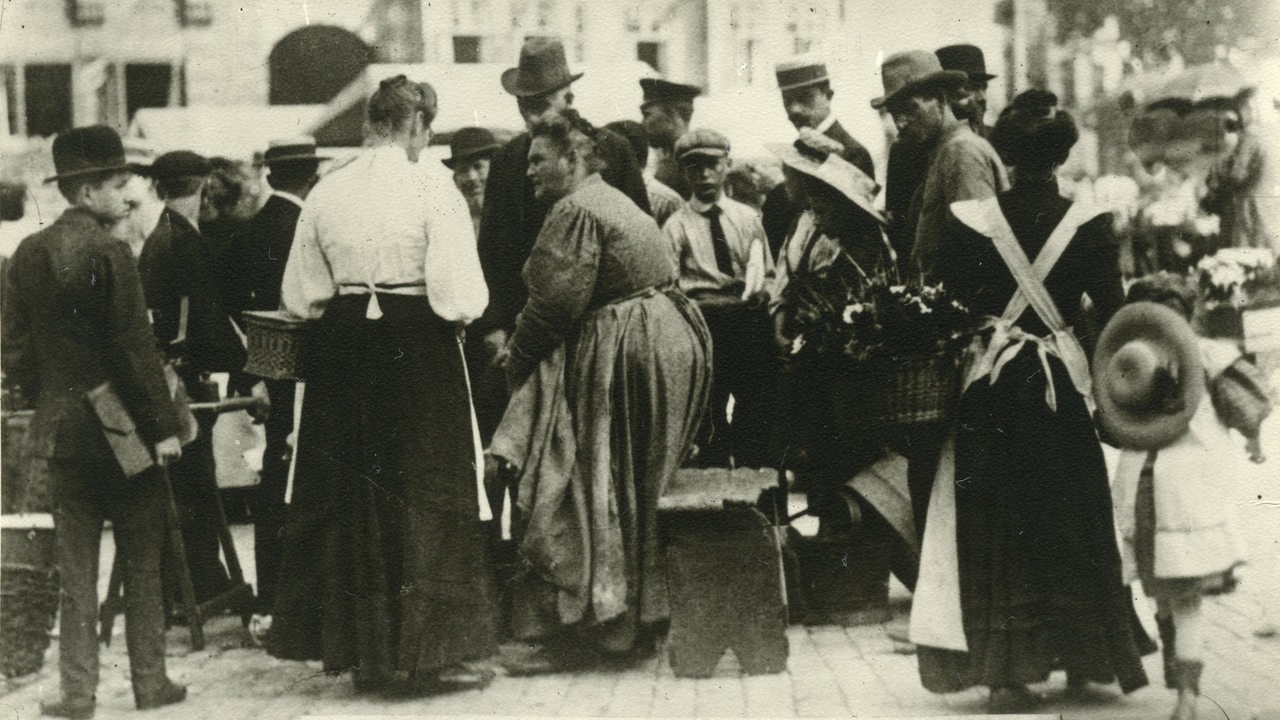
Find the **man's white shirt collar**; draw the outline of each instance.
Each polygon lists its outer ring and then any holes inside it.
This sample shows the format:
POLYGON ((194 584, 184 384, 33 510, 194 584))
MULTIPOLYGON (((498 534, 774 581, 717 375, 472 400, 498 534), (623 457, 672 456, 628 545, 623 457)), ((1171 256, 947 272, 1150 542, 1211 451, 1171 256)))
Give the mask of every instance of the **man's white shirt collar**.
POLYGON ((695 197, 690 197, 689 202, 690 208, 699 214, 704 214, 713 207, 720 205, 723 199, 723 194, 716 201, 709 203, 704 202, 695 197))
POLYGON ((271 196, 277 196, 289 201, 301 207, 304 205, 303 199, 294 194, 281 190, 273 189, 271 192, 271 196))
POLYGON ((836 122, 836 118, 833 112, 832 112, 827 115, 827 117, 813 129, 817 132, 825 134, 836 122))

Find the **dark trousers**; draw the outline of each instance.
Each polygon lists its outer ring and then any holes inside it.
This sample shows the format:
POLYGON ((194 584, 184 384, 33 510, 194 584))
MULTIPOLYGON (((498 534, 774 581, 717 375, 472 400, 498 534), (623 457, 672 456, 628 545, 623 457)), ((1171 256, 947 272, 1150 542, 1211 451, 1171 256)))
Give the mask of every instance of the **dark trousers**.
POLYGON ((100 447, 85 449, 82 458, 54 458, 49 465, 53 489, 57 560, 61 575, 60 666, 62 696, 73 703, 93 700, 99 676, 97 624, 100 541, 104 519, 111 519, 117 555, 123 559, 126 639, 133 689, 136 697, 154 696, 166 686, 164 646, 164 614, 161 590, 160 561, 165 539, 167 496, 161 471, 153 469, 132 478, 125 478, 103 439, 100 447))
POLYGON ((287 440, 293 426, 293 412, 296 386, 294 380, 266 380, 266 388, 272 404, 272 411, 265 424, 266 446, 264 452, 259 484, 254 492, 251 509, 254 522, 254 546, 257 581, 257 598, 255 609, 260 614, 271 614, 280 571, 286 511, 285 497, 291 455, 287 440))
POLYGON ((774 412, 774 394, 777 364, 772 342, 772 326, 766 308, 741 305, 706 305, 699 306, 711 332, 713 374, 709 408, 697 436, 700 449, 698 463, 705 467, 728 466, 731 456, 736 466, 747 467, 770 466, 771 417, 774 412), (733 421, 728 422, 726 408, 730 394, 734 398, 733 421))
POLYGON ((907 477, 915 527, 918 541, 922 546, 928 505, 938 465, 939 456, 947 435, 947 424, 938 423, 911 426, 905 433, 905 441, 899 451, 908 460, 907 477))
MULTIPOLYGON (((189 570, 197 602, 204 602, 228 588, 230 579, 221 559, 219 535, 220 518, 218 492, 212 434, 218 416, 207 412, 197 413, 198 437, 183 448, 181 459, 170 467, 170 478, 189 570)), ((201 382, 198 376, 182 375, 192 402, 218 401, 216 386, 201 382)), ((166 597, 178 598, 177 569, 172 567, 172 561, 166 555, 165 567, 166 597)))

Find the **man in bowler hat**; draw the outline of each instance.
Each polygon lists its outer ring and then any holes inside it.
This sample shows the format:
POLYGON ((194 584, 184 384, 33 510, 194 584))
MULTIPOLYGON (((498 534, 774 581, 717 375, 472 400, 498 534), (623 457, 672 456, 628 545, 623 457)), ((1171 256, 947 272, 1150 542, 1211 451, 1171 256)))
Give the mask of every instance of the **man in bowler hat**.
POLYGON ((111 520, 118 553, 123 557, 127 646, 135 705, 141 710, 183 701, 187 688, 172 682, 166 674, 160 569, 168 495, 163 474, 154 467, 127 478, 104 435, 104 430, 85 393, 109 382, 158 464, 167 465, 181 457, 181 421, 169 391, 146 312, 141 284, 128 244, 109 235, 108 228, 129 213, 125 189, 135 167, 126 162, 120 137, 111 128, 96 126, 69 130, 57 136, 52 147, 58 188, 72 206, 49 227, 23 240, 10 262, 3 300, 3 367, 6 379, 37 400, 29 440, 35 463, 47 468, 54 505, 57 562, 61 575, 60 700, 40 705, 43 715, 68 718, 92 718, 99 672, 97 627, 99 546, 104 518, 111 520))
MULTIPOLYGON (((531 138, 527 131, 515 137, 494 155, 490 165, 477 248, 491 299, 484 316, 469 328, 482 337, 489 362, 498 355, 528 297, 521 273, 539 233, 549 206, 535 198, 531 181, 527 175, 531 138)), ((501 77, 504 90, 515 97, 526 128, 573 105, 572 83, 582 76, 569 71, 562 43, 557 38, 528 38, 522 47, 517 67, 506 70, 501 77)), ((596 138, 597 154, 605 166, 600 173, 603 179, 633 200, 646 213, 651 212, 641 171, 626 139, 602 129, 596 138)), ((507 401, 488 407, 475 407, 482 437, 487 442, 501 418, 507 401)))
POLYGON ((441 161, 452 173, 454 184, 467 202, 475 230, 478 235, 484 201, 484 193, 492 157, 497 150, 502 147, 492 132, 487 129, 479 127, 464 127, 453 133, 450 143, 451 156, 441 161))
MULTIPOLYGON (((248 354, 226 309, 220 275, 221 250, 198 230, 203 194, 213 169, 207 159, 190 151, 173 151, 158 157, 147 171, 166 207, 156 228, 146 240, 138 264, 157 340, 194 402, 212 402, 220 399, 217 385, 210 380, 211 373, 225 372, 231 375, 229 393, 266 397, 265 386, 242 372, 248 354)), ((220 557, 218 496, 212 434, 217 415, 205 412, 198 417, 199 435, 188 447, 183 459, 172 468, 171 480, 196 600, 201 603, 231 588, 229 577, 220 557)))
POLYGON ((968 122, 974 132, 985 139, 989 139, 991 127, 985 124, 987 105, 986 93, 989 81, 997 76, 987 72, 983 50, 974 45, 968 44, 956 44, 939 48, 935 53, 944 70, 957 70, 966 73, 967 79, 950 97, 953 113, 957 118, 968 122))
MULTIPOLYGON (((834 95, 825 63, 804 56, 780 62, 774 69, 784 108, 790 121, 797 130, 808 127, 840 143, 844 149, 841 156, 871 178, 875 177, 874 163, 868 150, 847 132, 833 114, 831 104, 834 95)), ((803 209, 787 198, 785 183, 780 183, 767 194, 762 208, 763 222, 772 252, 776 255, 803 209)))
MULTIPOLYGON (((243 311, 274 311, 280 307, 281 285, 303 203, 318 179, 319 162, 327 158, 317 155, 316 143, 309 135, 271 140, 262 160, 268 171, 267 182, 273 188, 267 201, 222 253, 224 299, 231 319, 240 323, 243 311)), ((286 506, 285 497, 291 453, 287 439, 293 428, 295 381, 286 379, 264 379, 267 395, 271 400, 271 411, 265 422, 266 443, 260 476, 252 502, 257 595, 250 631, 255 640, 261 641, 270 628, 276 585, 279 577, 286 506)))
POLYGON ((676 141, 688 131, 693 113, 693 99, 702 93, 700 88, 659 78, 642 78, 639 82, 644 97, 641 105, 642 123, 650 146, 654 151, 654 177, 674 190, 684 199, 690 198, 692 189, 686 179, 674 152, 676 141))

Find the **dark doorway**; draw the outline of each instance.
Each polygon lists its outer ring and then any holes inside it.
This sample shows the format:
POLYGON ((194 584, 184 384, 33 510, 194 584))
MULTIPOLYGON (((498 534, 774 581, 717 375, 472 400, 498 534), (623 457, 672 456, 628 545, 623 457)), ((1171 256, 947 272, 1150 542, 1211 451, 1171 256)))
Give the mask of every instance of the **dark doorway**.
POLYGON ((354 80, 373 59, 372 49, 355 34, 342 28, 331 26, 308 26, 289 33, 276 44, 269 56, 269 104, 325 104, 354 80))
POLYGON ((71 66, 67 64, 25 65, 25 90, 24 94, 28 136, 46 136, 55 134, 72 126, 72 86, 71 66))
POLYGON ((126 120, 132 120, 134 113, 141 108, 168 107, 173 71, 172 65, 164 64, 127 64, 125 68, 126 108, 126 120))

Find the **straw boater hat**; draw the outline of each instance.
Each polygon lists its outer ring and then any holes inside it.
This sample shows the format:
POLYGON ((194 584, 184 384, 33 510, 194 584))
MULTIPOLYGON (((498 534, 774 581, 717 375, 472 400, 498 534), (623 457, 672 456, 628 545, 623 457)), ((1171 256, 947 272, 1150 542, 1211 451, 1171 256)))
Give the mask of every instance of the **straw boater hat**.
POLYGON ((881 66, 884 95, 871 100, 871 108, 880 109, 897 98, 919 89, 936 86, 945 88, 958 87, 969 78, 964 71, 943 69, 936 55, 926 51, 914 50, 895 54, 888 57, 881 66))
POLYGON ((478 127, 465 127, 456 131, 453 135, 450 142, 451 157, 442 159, 442 163, 448 168, 453 169, 459 164, 464 164, 472 159, 492 156, 501 146, 492 132, 484 128, 478 127))
POLYGON ((519 97, 532 97, 547 94, 566 87, 582 77, 583 73, 570 74, 563 45, 559 39, 534 37, 526 40, 522 47, 517 67, 505 70, 501 77, 502 86, 509 94, 519 97))
POLYGON ((784 92, 821 83, 829 82, 829 76, 825 63, 812 57, 802 56, 789 59, 779 63, 775 67, 775 74, 779 91, 784 92))
POLYGON ((262 163, 269 166, 276 163, 329 160, 328 156, 317 155, 317 149, 315 139, 310 136, 296 136, 294 137, 271 140, 263 158, 262 163))
POLYGON ((1205 389, 1205 375, 1196 338, 1190 325, 1172 309, 1152 302, 1138 302, 1126 306, 1115 314, 1100 336, 1093 361, 1093 393, 1099 409, 1099 421, 1103 429, 1123 447, 1150 450, 1166 446, 1185 433, 1205 389))
POLYGON ((101 125, 71 129, 59 134, 51 146, 56 175, 47 178, 42 182, 47 183, 63 179, 94 174, 125 171, 140 172, 145 166, 127 161, 122 140, 114 129, 101 125))
POLYGON ((842 146, 815 131, 801 132, 801 138, 791 145, 779 144, 765 144, 766 148, 780 159, 784 165, 815 179, 835 189, 857 206, 883 225, 887 221, 873 203, 878 190, 875 180, 839 155, 842 146))

